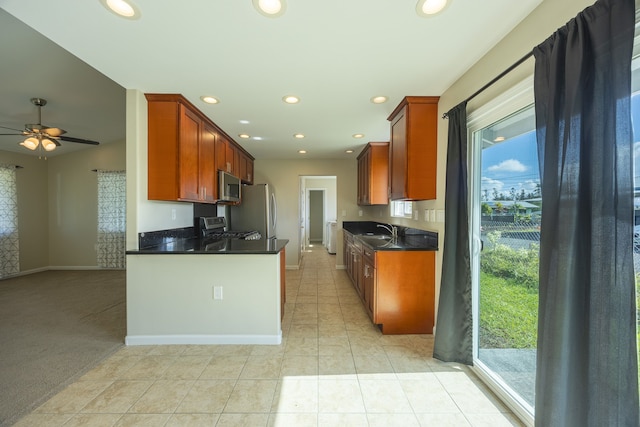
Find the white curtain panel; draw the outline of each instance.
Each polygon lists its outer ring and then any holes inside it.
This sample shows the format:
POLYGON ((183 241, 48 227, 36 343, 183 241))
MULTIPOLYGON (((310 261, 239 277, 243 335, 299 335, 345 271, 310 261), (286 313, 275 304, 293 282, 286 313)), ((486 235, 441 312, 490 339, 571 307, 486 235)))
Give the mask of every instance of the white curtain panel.
POLYGON ((16 176, 16 169, 15 165, 0 164, 0 279, 19 273, 19 247, 18 222, 16 176))
POLYGON ((98 170, 98 214, 97 263, 100 268, 125 269, 125 241, 126 219, 126 175, 124 171, 104 171, 98 170))

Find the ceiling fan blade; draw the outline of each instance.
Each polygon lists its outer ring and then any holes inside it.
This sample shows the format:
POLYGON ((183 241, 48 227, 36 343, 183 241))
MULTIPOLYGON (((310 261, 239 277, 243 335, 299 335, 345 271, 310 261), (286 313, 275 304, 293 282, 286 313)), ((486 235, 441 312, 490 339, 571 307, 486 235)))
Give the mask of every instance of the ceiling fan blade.
POLYGON ((24 134, 24 130, 20 129, 10 128, 11 127, 0 126, 0 128, 5 129, 12 130, 18 132, 20 132, 20 134, 24 134))
POLYGON ((95 141, 77 138, 66 136, 60 136, 59 139, 63 141, 79 143, 94 145, 99 145, 99 142, 95 141))
POLYGON ((41 129, 41 133, 45 133, 52 137, 58 137, 67 132, 63 129, 58 128, 54 127, 45 127, 41 129))

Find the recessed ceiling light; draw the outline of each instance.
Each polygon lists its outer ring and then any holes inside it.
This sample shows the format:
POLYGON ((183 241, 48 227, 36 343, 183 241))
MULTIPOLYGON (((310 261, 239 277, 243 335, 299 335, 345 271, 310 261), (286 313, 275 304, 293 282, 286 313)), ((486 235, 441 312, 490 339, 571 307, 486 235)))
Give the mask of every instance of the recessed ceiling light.
POLYGON ((305 136, 306 135, 299 133, 297 133, 293 135, 295 138, 299 139, 303 139, 305 136))
POLYGON ((254 6, 258 12, 267 17, 273 18, 278 17, 284 14, 286 9, 286 4, 285 0, 252 0, 254 6))
POLYGON ((352 137, 358 139, 363 138, 364 136, 364 134, 358 133, 357 134, 353 134, 352 137))
POLYGON ((248 124, 251 123, 247 120, 239 120, 239 123, 244 124, 248 124))
POLYGON ((494 142, 500 142, 505 141, 506 138, 503 136, 499 136, 494 139, 494 142))
POLYGON ((375 104, 380 104, 384 103, 389 99, 385 96, 376 96, 371 98, 371 102, 375 104))
POLYGON ((263 138, 258 136, 256 136, 251 139, 258 141, 264 140, 263 139, 263 138))
POLYGON ((354 150, 346 150, 345 152, 348 154, 350 154, 354 152, 354 150))
POLYGON ((416 6, 416 11, 419 16, 426 17, 432 16, 442 11, 448 4, 448 0, 419 0, 416 6))
POLYGON ((210 104, 216 104, 220 102, 219 99, 216 98, 212 96, 202 96, 201 99, 204 102, 210 104))
POLYGON ((305 150, 299 150, 298 153, 301 154, 305 154, 308 152, 305 150))
POLYGON ((238 136, 243 139, 247 139, 250 138, 250 135, 246 134, 239 134, 238 136))
POLYGON ((134 4, 127 0, 99 0, 107 9, 121 17, 129 19, 137 19, 140 17, 140 13, 138 9, 134 4))
POLYGON ((295 104, 299 102, 300 100, 297 96, 291 95, 287 95, 282 98, 282 100, 286 103, 291 104, 295 104))

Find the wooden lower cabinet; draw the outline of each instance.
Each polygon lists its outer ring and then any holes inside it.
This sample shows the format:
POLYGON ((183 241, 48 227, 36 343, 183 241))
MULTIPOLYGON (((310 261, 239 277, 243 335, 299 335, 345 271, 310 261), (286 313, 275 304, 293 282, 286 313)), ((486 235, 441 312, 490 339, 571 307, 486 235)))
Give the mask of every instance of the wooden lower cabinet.
POLYGON ((364 245, 358 250, 358 240, 346 232, 344 255, 348 273, 358 294, 362 300, 366 311, 373 323, 379 325, 383 334, 433 334, 435 302, 435 251, 375 251, 364 245))
POLYGON ((435 251, 375 251, 375 271, 373 289, 373 321, 381 326, 383 334, 433 334, 435 298, 435 251))
POLYGON ((285 250, 284 248, 279 252, 280 260, 280 280, 281 302, 281 322, 284 317, 286 298, 286 275, 285 277, 286 271, 286 261, 285 250))

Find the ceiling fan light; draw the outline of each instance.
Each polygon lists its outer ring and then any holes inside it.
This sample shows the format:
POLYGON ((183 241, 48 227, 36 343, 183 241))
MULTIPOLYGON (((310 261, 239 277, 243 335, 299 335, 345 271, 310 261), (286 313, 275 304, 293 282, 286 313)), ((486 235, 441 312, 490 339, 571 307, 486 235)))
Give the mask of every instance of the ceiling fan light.
POLYGON ((18 144, 28 149, 33 151, 34 150, 38 147, 39 142, 37 138, 33 137, 30 137, 18 144))
POLYGON ((45 150, 46 151, 51 151, 55 150, 57 146, 56 146, 55 142, 47 138, 44 138, 41 142, 43 147, 45 150))
POLYGON ((258 12, 265 16, 274 18, 283 15, 286 9, 286 5, 285 0, 252 0, 254 6, 258 12))
POLYGON ((416 11, 418 15, 424 17, 428 17, 436 14, 442 11, 448 4, 448 0, 419 0, 416 6, 416 11))

